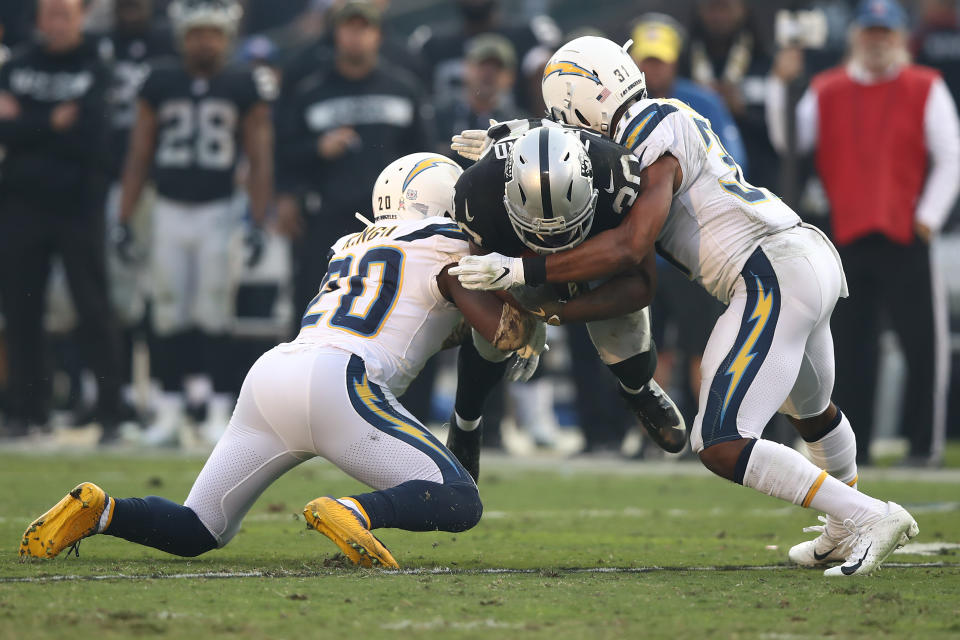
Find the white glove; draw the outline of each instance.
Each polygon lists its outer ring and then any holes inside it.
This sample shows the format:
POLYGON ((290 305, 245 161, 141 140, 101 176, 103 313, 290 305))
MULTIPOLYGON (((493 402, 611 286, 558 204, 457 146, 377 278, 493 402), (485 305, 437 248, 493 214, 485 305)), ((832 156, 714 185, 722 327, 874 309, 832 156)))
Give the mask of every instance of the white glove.
POLYGON ((476 290, 505 290, 516 285, 521 285, 525 284, 522 258, 514 258, 495 253, 479 256, 472 255, 461 258, 457 265, 449 270, 450 274, 457 276, 462 286, 467 289, 476 290))
POLYGON ((518 119, 500 122, 490 118, 490 127, 485 130, 464 130, 458 135, 452 136, 451 149, 460 155, 470 160, 475 161, 479 160, 490 147, 494 143, 504 138, 518 136, 539 125, 548 126, 556 126, 552 122, 545 120, 518 119))
MULTIPOLYGON (((454 135, 451 140, 451 149, 463 157, 473 161, 479 160, 485 150, 492 144, 493 140, 487 136, 487 130, 471 130, 463 130, 459 135, 454 135)), ((490 119, 489 122, 491 128, 497 124, 496 119, 490 119)))

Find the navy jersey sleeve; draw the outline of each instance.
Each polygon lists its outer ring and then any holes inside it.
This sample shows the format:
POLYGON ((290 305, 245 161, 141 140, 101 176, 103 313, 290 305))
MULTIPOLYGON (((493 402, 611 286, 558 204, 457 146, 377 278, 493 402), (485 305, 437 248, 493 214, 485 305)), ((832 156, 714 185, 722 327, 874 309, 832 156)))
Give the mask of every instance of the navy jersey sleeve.
POLYGON ((143 100, 153 108, 156 109, 162 100, 164 95, 164 78, 166 70, 162 67, 156 67, 150 70, 143 82, 139 91, 139 98, 143 100))
POLYGON ((455 189, 455 217, 460 227, 473 243, 485 250, 506 255, 518 256, 526 248, 515 233, 509 219, 503 202, 504 194, 504 162, 493 153, 489 154, 467 169, 458 180, 455 189))
POLYGON ((598 197, 595 221, 590 235, 618 226, 640 193, 641 167, 635 156, 626 148, 598 135, 581 130, 580 139, 585 145, 592 163, 594 186, 598 192, 598 197))

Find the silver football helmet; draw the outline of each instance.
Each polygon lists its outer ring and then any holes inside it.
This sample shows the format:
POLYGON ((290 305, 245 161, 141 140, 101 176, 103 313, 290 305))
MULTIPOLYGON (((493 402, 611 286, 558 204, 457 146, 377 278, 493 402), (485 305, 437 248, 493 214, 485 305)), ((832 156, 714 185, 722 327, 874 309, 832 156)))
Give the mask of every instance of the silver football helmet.
POLYGON ((516 140, 506 161, 505 174, 506 184, 504 202, 511 223, 518 236, 527 247, 540 254, 554 253, 571 248, 585 240, 592 226, 599 191, 593 185, 592 163, 576 132, 552 127, 539 127, 528 132, 516 140))

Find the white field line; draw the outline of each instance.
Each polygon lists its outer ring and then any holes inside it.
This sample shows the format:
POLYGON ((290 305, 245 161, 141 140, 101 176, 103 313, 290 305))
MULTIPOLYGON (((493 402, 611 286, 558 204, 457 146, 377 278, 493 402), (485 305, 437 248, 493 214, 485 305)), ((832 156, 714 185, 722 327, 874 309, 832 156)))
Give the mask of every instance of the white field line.
MULTIPOLYGON (((620 509, 542 510, 484 510, 483 518, 490 520, 528 519, 532 518, 553 519, 559 517, 594 518, 648 518, 654 515, 654 511, 637 507, 627 507, 620 509)), ((656 513, 676 518, 709 516, 718 518, 747 515, 757 517, 779 518, 796 513, 796 507, 789 505, 780 507, 744 509, 716 507, 706 510, 697 510, 678 508, 663 510, 656 510, 656 513)), ((912 514, 943 513, 960 511, 960 500, 915 504, 903 503, 912 514)), ((282 522, 300 519, 300 514, 292 511, 282 511, 271 513, 256 513, 245 517, 246 522, 282 522)), ((27 524, 35 518, 36 514, 28 516, 0 516, 0 524, 12 522, 27 524)))
MULTIPOLYGON (((536 569, 498 568, 463 569, 446 567, 401 569, 397 570, 377 570, 376 573, 387 576, 408 575, 420 576, 425 575, 540 575, 546 577, 558 577, 564 575, 591 574, 630 574, 684 572, 717 572, 807 570, 796 566, 783 564, 775 565, 661 566, 637 567, 577 567, 536 569)), ((344 570, 332 570, 274 571, 222 571, 179 573, 80 575, 51 575, 31 577, 0 577, 0 583, 39 583, 85 581, 210 579, 285 578, 310 578, 343 575, 344 570)), ((899 569, 926 568, 960 568, 960 563, 931 562, 927 563, 903 563, 889 562, 884 564, 884 568, 899 569)))

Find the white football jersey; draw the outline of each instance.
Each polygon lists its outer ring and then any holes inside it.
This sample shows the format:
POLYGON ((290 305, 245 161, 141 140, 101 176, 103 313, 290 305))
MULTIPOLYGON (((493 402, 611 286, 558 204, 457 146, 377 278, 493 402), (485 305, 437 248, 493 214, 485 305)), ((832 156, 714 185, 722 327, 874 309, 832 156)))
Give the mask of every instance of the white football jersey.
POLYGON ((453 331, 462 317, 456 306, 443 297, 437 285, 437 277, 443 268, 469 254, 468 241, 452 219, 440 217, 382 222, 341 238, 333 246, 327 274, 321 283, 319 292, 306 309, 295 343, 338 347, 364 359, 369 378, 400 396, 430 357, 439 351, 444 341, 453 331))
POLYGON ((644 169, 665 154, 670 154, 679 162, 683 175, 682 184, 674 196, 670 211, 656 242, 658 253, 724 303, 728 303, 734 285, 744 264, 765 236, 799 225, 800 217, 769 190, 748 185, 743 179, 742 171, 711 129, 707 119, 678 99, 646 99, 632 105, 618 124, 614 140, 632 150, 644 169))

